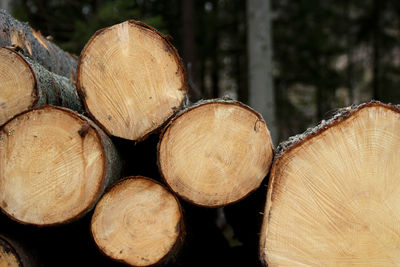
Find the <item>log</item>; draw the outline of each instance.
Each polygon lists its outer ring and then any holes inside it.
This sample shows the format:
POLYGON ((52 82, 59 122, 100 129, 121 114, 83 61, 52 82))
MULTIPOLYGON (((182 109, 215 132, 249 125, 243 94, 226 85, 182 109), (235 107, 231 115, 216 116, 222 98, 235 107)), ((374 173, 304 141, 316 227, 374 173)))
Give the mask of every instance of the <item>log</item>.
POLYGON ((83 112, 84 108, 75 88, 69 79, 48 71, 39 64, 21 55, 10 48, 0 47, 0 115, 0 126, 16 115, 29 109, 47 104, 62 106, 72 109, 79 112, 83 112))
POLYGON ((91 227, 91 231, 94 239, 101 251, 114 260, 122 262, 132 266, 146 266, 170 262, 174 257, 182 244, 184 235, 184 227, 181 208, 178 201, 174 195, 162 185, 148 178, 140 176, 135 176, 124 179, 115 184, 102 198, 97 205, 92 218, 91 227))
POLYGON ((209 207, 219 207, 239 201, 257 189, 269 170, 273 155, 273 146, 267 126, 260 114, 239 102, 227 100, 212 100, 208 101, 201 101, 189 108, 179 113, 166 127, 160 138, 158 153, 159 168, 161 174, 168 185, 179 195, 184 199, 197 205, 209 207))
POLYGON ((45 226, 67 223, 79 218, 92 209, 108 185, 120 178, 120 160, 118 154, 110 140, 95 124, 77 113, 65 108, 50 106, 44 106, 23 113, 15 117, 3 126, 0 133, 0 209, 12 219, 25 224, 45 226))
POLYGON ((397 155, 400 147, 400 107, 375 102, 359 105, 340 110, 334 117, 280 145, 271 171, 260 244, 260 257, 266 266, 391 266, 400 264, 399 250, 400 236, 399 220, 400 216, 399 196, 400 188, 400 177, 396 167, 400 165, 400 159, 397 155))
POLYGON ((34 267, 39 266, 36 259, 28 252, 26 248, 19 243, 12 239, 3 235, 0 235, 0 267, 34 267))
POLYGON ((0 46, 12 46, 19 49, 23 54, 25 56, 40 64, 48 70, 52 72, 70 79, 76 81, 75 77, 76 75, 77 57, 65 52, 56 45, 42 36, 40 32, 34 30, 26 23, 22 23, 14 18, 4 10, 0 9, 0 46))
POLYGON ((187 93, 186 77, 180 57, 168 38, 150 27, 140 22, 130 20, 125 22, 97 31, 84 48, 79 59, 77 83, 78 90, 84 102, 87 111, 90 115, 108 134, 130 140, 142 140, 157 129, 174 114, 179 110, 187 93))

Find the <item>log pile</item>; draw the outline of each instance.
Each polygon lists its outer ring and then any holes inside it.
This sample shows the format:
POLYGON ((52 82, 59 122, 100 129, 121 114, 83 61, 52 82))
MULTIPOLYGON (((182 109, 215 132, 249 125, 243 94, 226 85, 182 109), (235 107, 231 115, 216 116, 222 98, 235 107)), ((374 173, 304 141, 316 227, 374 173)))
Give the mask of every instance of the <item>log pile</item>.
POLYGON ((189 105, 186 75, 180 58, 169 37, 140 22, 130 20, 98 31, 88 42, 78 59, 63 51, 27 25, 0 11, 0 169, 0 266, 148 266, 152 265, 185 266, 264 266, 389 265, 399 265, 398 190, 397 153, 400 111, 399 107, 374 102, 341 110, 334 118, 282 144, 274 151, 267 124, 258 112, 237 101, 223 99, 205 100, 189 105), (268 174, 269 178, 268 194, 262 184, 268 174), (265 213, 260 213, 265 203, 265 213))

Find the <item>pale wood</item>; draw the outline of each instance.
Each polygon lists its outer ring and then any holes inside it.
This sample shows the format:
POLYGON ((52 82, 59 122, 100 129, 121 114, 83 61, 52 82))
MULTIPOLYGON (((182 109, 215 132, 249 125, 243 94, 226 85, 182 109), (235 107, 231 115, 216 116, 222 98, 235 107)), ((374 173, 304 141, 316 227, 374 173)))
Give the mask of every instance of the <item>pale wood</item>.
POLYGON ((20 114, 4 125, 0 134, 0 208, 11 218, 22 223, 38 225, 51 225, 65 223, 76 219, 92 209, 108 185, 119 178, 121 165, 117 152, 109 139, 100 129, 87 119, 68 109, 50 106, 46 106, 20 114))
POLYGON ((174 254, 181 244, 184 232, 181 208, 178 201, 175 196, 168 191, 164 186, 146 177, 136 176, 138 177, 128 177, 122 180, 112 187, 102 198, 97 205, 92 218, 91 229, 94 240, 103 253, 115 260, 120 261, 133 266, 146 266, 167 261, 174 254))
POLYGON ((238 102, 220 100, 202 101, 182 112, 170 122, 160 138, 158 157, 160 171, 165 180, 173 190, 183 198, 198 205, 212 207, 223 206, 242 199, 251 192, 258 188, 269 169, 273 155, 273 146, 267 126, 262 117, 257 112, 238 102))
POLYGON ((33 256, 28 249, 14 239, 8 236, 0 235, 0 267, 34 267, 38 266, 37 258, 33 256))
POLYGON ((50 104, 62 106, 70 108, 79 112, 83 112, 83 106, 75 88, 69 79, 50 72, 40 65, 9 48, 4 47, 0 47, 0 126, 16 115, 31 108, 41 106, 46 104, 50 104))
POLYGON ((398 154, 400 147, 400 110, 396 107, 375 102, 341 110, 334 118, 282 144, 277 158, 272 167, 262 230, 260 246, 261 259, 267 266, 398 266, 400 262, 400 230, 399 226, 400 210, 400 177, 398 168, 400 161, 398 154))
POLYGON ((42 65, 43 67, 52 72, 72 80, 75 81, 77 61, 77 57, 65 52, 56 45, 42 36, 40 32, 33 29, 26 23, 22 23, 14 18, 4 10, 0 9, 0 46, 11 46, 21 51, 23 55, 42 65))
POLYGON ((88 112, 108 134, 131 140, 141 140, 159 127, 180 108, 187 92, 186 78, 181 60, 176 51, 167 38, 152 28, 142 23, 131 20, 98 31, 87 44, 81 54, 78 67, 78 87, 88 112))
POLYGON ((0 239, 0 267, 20 267, 21 265, 18 255, 16 252, 9 243, 5 240, 1 238, 0 239))

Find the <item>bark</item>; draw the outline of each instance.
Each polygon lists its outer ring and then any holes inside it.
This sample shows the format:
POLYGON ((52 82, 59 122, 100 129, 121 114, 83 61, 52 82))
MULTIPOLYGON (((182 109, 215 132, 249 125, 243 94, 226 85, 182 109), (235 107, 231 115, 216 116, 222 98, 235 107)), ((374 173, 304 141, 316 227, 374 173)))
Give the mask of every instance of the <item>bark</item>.
POLYGON ((260 114, 249 107, 239 102, 225 99, 214 99, 212 100, 200 101, 178 113, 168 124, 161 135, 158 150, 158 162, 161 175, 174 191, 184 199, 196 205, 207 207, 221 207, 241 200, 257 189, 269 170, 273 152, 272 141, 267 127, 260 114), (248 162, 253 162, 251 173, 246 171, 248 162))
POLYGON ((11 0, 4 0, 0 2, 0 9, 3 9, 10 13, 11 13, 13 8, 13 4, 11 0))
POLYGON ((30 253, 29 253, 27 249, 18 242, 10 238, 0 234, 0 264, 3 266, 12 266, 33 267, 37 267, 39 266, 36 258, 30 253))
POLYGON ((85 117, 69 109, 46 105, 20 114, 5 124, 2 129, 0 140, 0 165, 10 167, 3 167, 0 174, 1 192, 0 208, 12 219, 23 224, 46 226, 64 224, 78 219, 91 210, 108 187, 120 178, 122 164, 118 153, 108 136, 96 125, 85 117), (18 202, 13 197, 18 187, 18 202), (41 188, 37 186, 43 183, 48 183, 47 187, 41 188), (36 196, 40 192, 40 198, 36 196), (34 197, 35 201, 31 201, 34 197))
POLYGON ((5 80, 0 79, 1 85, 4 87, 1 93, 2 101, 1 105, 2 109, 2 116, 0 123, 1 125, 19 113, 34 107, 39 107, 48 104, 66 107, 83 114, 84 109, 83 105, 79 97, 75 86, 65 77, 56 74, 49 71, 33 60, 20 54, 9 48, 1 47, 0 52, 3 58, 2 63, 7 64, 11 61, 13 65, 1 66, 5 73, 7 72, 20 71, 18 76, 7 75, 3 76, 5 80), (19 80, 23 71, 28 76, 32 75, 34 80, 30 83, 21 84, 19 80), (24 87, 17 92, 25 92, 24 94, 10 93, 13 88, 5 88, 9 83, 24 87), (25 99, 26 95, 30 95, 30 99, 25 99), (9 80, 14 78, 14 81, 9 80))
POLYGON ((20 49, 24 56, 28 57, 42 65, 43 67, 52 72, 70 79, 75 82, 76 76, 77 58, 61 49, 56 45, 49 41, 41 35, 41 33, 34 30, 26 23, 22 23, 14 18, 4 10, 0 10, 0 46, 12 46, 20 49))
POLYGON ((330 119, 326 120, 322 120, 317 126, 309 128, 303 133, 291 137, 285 141, 280 143, 275 150, 275 154, 274 161, 277 161, 281 155, 291 148, 296 146, 306 139, 310 138, 315 135, 317 135, 338 121, 344 120, 350 116, 354 112, 366 106, 373 105, 380 105, 380 101, 371 101, 371 102, 358 105, 354 105, 344 108, 338 110, 330 119))
POLYGON ((36 107, 42 106, 48 104, 65 107, 73 110, 80 113, 84 113, 84 108, 81 100, 74 85, 71 80, 64 77, 51 72, 42 67, 41 65, 25 57, 26 62, 30 65, 35 75, 37 84, 38 94, 38 100, 35 106, 36 107))

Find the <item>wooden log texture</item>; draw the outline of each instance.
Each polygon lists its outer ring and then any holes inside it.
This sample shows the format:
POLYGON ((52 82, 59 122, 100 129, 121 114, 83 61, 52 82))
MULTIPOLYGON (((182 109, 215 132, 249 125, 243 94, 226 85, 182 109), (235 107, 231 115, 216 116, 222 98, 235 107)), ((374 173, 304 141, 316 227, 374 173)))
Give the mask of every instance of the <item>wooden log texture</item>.
POLYGON ((280 145, 271 171, 260 244, 260 257, 266 266, 394 266, 400 263, 399 245, 400 241, 399 219, 400 215, 400 176, 397 169, 400 164, 398 153, 400 146, 400 107, 374 102, 342 109, 331 119, 280 145))
POLYGON ((25 56, 30 58, 44 67, 48 70, 59 75, 63 76, 75 81, 77 61, 77 57, 65 52, 56 45, 45 38, 38 32, 33 29, 26 23, 22 23, 14 18, 4 10, 0 8, 0 46, 12 46, 20 49, 25 56))
POLYGON ((75 87, 70 80, 64 77, 48 71, 39 64, 9 48, 4 47, 0 47, 0 126, 8 120, 18 114, 31 108, 37 107, 48 104, 66 107, 82 113, 84 110, 83 105, 78 95, 75 87))
POLYGON ((0 267, 34 267, 39 266, 35 257, 24 247, 18 242, 10 238, 0 234, 0 267))
POLYGON ((44 106, 18 115, 4 125, 0 133, 0 208, 11 218, 22 223, 45 226, 65 223, 77 219, 93 208, 107 186, 120 178, 120 160, 118 154, 110 140, 95 124, 77 113, 65 108, 50 106, 44 106))
POLYGON ((160 172, 167 183, 176 193, 186 200, 198 205, 210 207, 223 206, 241 200, 253 191, 257 189, 269 170, 273 155, 273 146, 267 126, 260 114, 239 102, 226 100, 211 100, 199 102, 193 106, 179 113, 166 127, 160 138, 158 157, 160 172))
POLYGON ((180 57, 168 38, 150 27, 140 22, 131 20, 100 30, 90 39, 81 54, 78 66, 78 80, 77 84, 79 92, 84 102, 87 111, 91 116, 108 134, 130 140, 141 140, 164 124, 169 118, 179 110, 187 94, 187 88, 186 77, 180 57))
POLYGON ((182 243, 184 235, 184 228, 181 208, 177 199, 173 194, 162 185, 146 177, 137 176, 135 177, 128 177, 120 181, 111 188, 102 198, 97 205, 92 218, 91 231, 94 239, 101 251, 113 259, 134 266, 146 266, 171 262, 178 251, 182 243))

